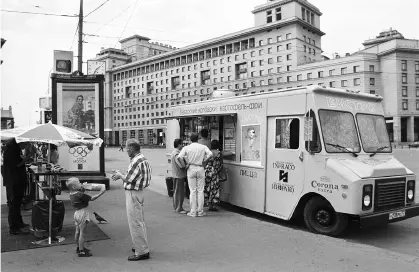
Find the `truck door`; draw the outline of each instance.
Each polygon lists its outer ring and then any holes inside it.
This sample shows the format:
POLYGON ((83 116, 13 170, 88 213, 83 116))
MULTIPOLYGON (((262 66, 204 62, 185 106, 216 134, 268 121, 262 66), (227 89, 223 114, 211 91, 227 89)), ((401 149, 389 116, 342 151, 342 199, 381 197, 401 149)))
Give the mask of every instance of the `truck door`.
POLYGON ((283 219, 289 219, 299 199, 300 194, 303 188, 303 184, 305 172, 303 166, 302 156, 301 152, 304 148, 302 140, 303 124, 303 116, 290 116, 285 117, 268 117, 267 161, 266 170, 267 168, 266 181, 266 197, 265 212, 283 219))

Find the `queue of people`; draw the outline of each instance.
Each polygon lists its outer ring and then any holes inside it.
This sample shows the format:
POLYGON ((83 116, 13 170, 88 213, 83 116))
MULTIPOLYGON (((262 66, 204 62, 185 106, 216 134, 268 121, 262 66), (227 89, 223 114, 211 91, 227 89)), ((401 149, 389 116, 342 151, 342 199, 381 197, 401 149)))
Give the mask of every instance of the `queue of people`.
POLYGON ((185 214, 192 217, 197 217, 205 216, 204 206, 208 206, 208 211, 217 211, 215 205, 219 203, 220 199, 220 181, 219 174, 223 166, 223 162, 220 144, 218 140, 208 141, 208 130, 204 129, 201 132, 201 139, 198 140, 198 134, 194 133, 190 136, 191 144, 183 148, 181 139, 174 139, 174 149, 171 155, 172 176, 174 185, 173 202, 174 211, 178 213, 185 214), (186 177, 191 197, 189 197, 191 210, 187 212, 183 209, 184 193, 184 187, 186 177))

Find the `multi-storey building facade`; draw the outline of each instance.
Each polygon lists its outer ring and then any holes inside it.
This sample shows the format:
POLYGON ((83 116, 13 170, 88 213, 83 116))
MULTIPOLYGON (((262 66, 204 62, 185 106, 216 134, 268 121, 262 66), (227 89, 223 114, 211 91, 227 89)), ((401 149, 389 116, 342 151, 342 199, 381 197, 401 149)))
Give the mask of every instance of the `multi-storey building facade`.
POLYGON ((234 89, 239 95, 314 84, 348 89, 377 94, 384 96, 386 113, 391 134, 395 141, 413 141, 419 137, 419 114, 418 71, 415 63, 419 60, 418 41, 406 40, 396 35, 391 38, 385 37, 379 41, 366 41, 364 50, 348 56, 326 60, 321 54, 321 37, 325 34, 320 29, 320 17, 322 13, 315 6, 304 0, 275 0, 256 7, 253 11, 255 22, 254 27, 192 45, 168 51, 152 51, 158 53, 145 55, 139 48, 145 48, 149 40, 137 35, 121 41, 126 54, 136 55, 136 60, 122 65, 113 67, 107 71, 105 78, 105 141, 112 144, 118 144, 132 137, 137 138, 142 144, 162 144, 164 140, 166 108, 174 105, 208 100, 213 90, 223 88, 234 89), (402 70, 396 68, 406 61, 406 69, 412 69, 406 80, 408 89, 407 110, 403 108, 405 104, 402 70), (125 46, 126 40, 134 40, 143 46, 125 46))

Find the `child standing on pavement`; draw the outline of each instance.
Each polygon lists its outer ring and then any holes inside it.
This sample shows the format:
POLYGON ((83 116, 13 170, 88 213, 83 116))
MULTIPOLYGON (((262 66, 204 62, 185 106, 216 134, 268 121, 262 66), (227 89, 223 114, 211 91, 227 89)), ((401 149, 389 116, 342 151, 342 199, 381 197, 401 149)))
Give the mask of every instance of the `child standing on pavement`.
POLYGON ((75 232, 75 239, 77 246, 77 252, 79 257, 88 257, 92 256, 89 249, 84 247, 84 239, 90 217, 88 209, 87 209, 89 201, 93 201, 105 193, 105 185, 101 186, 100 191, 97 195, 91 196, 84 193, 84 189, 78 178, 72 177, 67 180, 66 184, 70 191, 70 200, 72 204, 75 209, 74 217, 76 229, 75 232))

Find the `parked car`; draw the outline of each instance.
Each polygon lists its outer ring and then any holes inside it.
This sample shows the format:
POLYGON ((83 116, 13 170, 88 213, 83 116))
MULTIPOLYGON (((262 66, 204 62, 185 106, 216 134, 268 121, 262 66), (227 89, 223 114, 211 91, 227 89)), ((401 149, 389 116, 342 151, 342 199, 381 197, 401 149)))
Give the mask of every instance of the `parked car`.
POLYGON ((419 142, 415 142, 411 144, 409 144, 409 148, 419 148, 419 142))

